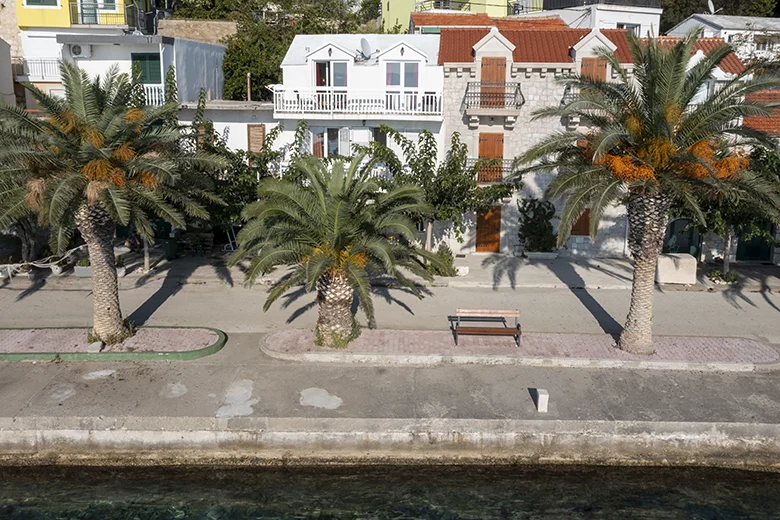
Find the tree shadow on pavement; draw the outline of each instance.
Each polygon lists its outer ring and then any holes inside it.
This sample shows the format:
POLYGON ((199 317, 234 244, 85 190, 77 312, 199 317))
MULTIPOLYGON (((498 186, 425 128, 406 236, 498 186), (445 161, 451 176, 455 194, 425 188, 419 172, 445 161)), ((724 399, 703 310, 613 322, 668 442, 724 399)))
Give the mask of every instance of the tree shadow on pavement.
POLYGON ((128 320, 138 327, 144 325, 159 308, 168 300, 180 292, 198 268, 203 266, 206 261, 214 270, 219 280, 228 283, 232 288, 234 284, 232 276, 224 258, 212 259, 206 257, 185 257, 166 262, 163 266, 157 267, 153 266, 149 273, 143 274, 135 284, 135 287, 140 287, 146 284, 157 280, 161 274, 165 273, 161 286, 142 304, 128 316, 128 320))
POLYGON ((619 334, 622 330, 622 326, 611 315, 590 293, 583 278, 575 269, 575 263, 592 270, 598 271, 623 282, 631 280, 630 274, 624 266, 618 266, 619 270, 627 272, 625 274, 606 269, 594 261, 586 260, 578 261, 566 258, 559 258, 553 261, 537 261, 515 256, 493 255, 482 261, 482 268, 488 268, 493 265, 493 289, 497 290, 504 277, 508 279, 513 290, 517 288, 517 274, 522 267, 535 268, 543 266, 549 269, 573 294, 596 320, 604 332, 613 336, 619 334))
POLYGON ((740 301, 753 307, 757 307, 756 303, 746 293, 758 293, 770 307, 780 312, 780 307, 770 296, 777 295, 780 284, 780 267, 774 265, 770 266, 738 266, 732 268, 740 274, 737 283, 728 286, 721 293, 729 304, 736 308, 741 308, 740 301))

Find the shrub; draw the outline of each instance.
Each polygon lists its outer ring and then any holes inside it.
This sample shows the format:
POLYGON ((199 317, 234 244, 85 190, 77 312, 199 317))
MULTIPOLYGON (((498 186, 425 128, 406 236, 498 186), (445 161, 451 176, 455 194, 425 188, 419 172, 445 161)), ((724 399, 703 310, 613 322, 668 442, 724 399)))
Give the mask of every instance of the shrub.
POLYGON ((77 266, 83 267, 87 267, 92 266, 88 257, 86 257, 81 259, 77 262, 77 266))
POLYGON ((453 277, 457 275, 457 272, 454 265, 454 256, 450 248, 445 244, 441 244, 435 253, 438 261, 438 265, 432 263, 428 264, 428 270, 431 274, 448 277, 453 277))
POLYGON ((115 259, 115 267, 120 268, 125 266, 123 256, 119 255, 117 255, 115 259))
POLYGON ((551 221, 555 214, 555 209, 552 203, 533 198, 528 199, 522 199, 518 201, 519 221, 519 228, 518 235, 525 252, 550 252, 554 250, 556 243, 556 239, 551 221))

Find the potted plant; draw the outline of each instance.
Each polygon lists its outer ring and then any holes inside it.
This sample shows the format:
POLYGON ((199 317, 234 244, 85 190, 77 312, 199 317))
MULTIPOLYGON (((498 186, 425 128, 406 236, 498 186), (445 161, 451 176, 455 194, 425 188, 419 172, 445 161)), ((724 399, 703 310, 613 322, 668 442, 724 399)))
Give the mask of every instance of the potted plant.
POLYGON ((88 257, 84 257, 78 261, 74 268, 74 274, 78 277, 92 277, 91 265, 90 261, 88 257))
POLYGON ((123 257, 122 255, 117 255, 115 259, 115 265, 118 278, 119 277, 124 277, 126 273, 126 268, 123 257))
POLYGON ((54 264, 51 267, 52 274, 56 276, 62 276, 65 272, 70 263, 70 259, 68 257, 64 257, 54 264))
POLYGON ((518 235, 523 255, 529 258, 538 259, 556 259, 559 254, 555 251, 556 239, 551 221, 555 214, 555 208, 552 203, 533 198, 518 200, 519 222, 518 235))

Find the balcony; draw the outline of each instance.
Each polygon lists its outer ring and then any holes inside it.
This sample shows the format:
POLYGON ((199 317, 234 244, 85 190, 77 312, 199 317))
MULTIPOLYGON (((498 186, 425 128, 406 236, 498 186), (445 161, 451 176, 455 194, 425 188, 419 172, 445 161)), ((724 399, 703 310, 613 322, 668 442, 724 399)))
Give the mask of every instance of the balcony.
POLYGON ((70 10, 70 19, 72 25, 92 25, 125 26, 132 28, 145 28, 143 24, 139 25, 139 22, 143 21, 144 15, 138 8, 132 5, 121 6, 121 4, 100 2, 77 2, 69 4, 70 10))
POLYGON ((471 11, 471 4, 469 1, 455 0, 417 0, 415 3, 415 11, 447 10, 464 11, 471 11))
POLYGON ((61 81, 59 62, 59 58, 50 58, 30 59, 16 58, 12 60, 12 68, 14 77, 16 81, 25 82, 57 82, 61 81))
POLYGON ((467 88, 464 100, 465 114, 471 118, 469 124, 472 128, 479 125, 479 116, 506 116, 506 125, 511 128, 514 124, 522 106, 525 100, 519 83, 494 82, 469 82, 467 88))
POLYGON ((146 104, 150 106, 160 106, 165 104, 164 87, 162 84, 157 85, 149 84, 144 84, 144 92, 146 104))
POLYGON ((494 159, 490 159, 482 158, 478 159, 474 158, 468 158, 466 164, 467 169, 476 167, 479 162, 483 164, 477 169, 477 182, 481 184, 488 184, 504 182, 511 176, 513 170, 512 168, 513 160, 500 158, 494 159))
POLYGON ((297 118, 304 116, 314 119, 352 119, 359 117, 379 116, 397 120, 412 117, 422 120, 441 120, 442 110, 442 92, 401 89, 369 90, 355 90, 345 87, 329 87, 295 88, 278 85, 273 88, 275 117, 297 118))

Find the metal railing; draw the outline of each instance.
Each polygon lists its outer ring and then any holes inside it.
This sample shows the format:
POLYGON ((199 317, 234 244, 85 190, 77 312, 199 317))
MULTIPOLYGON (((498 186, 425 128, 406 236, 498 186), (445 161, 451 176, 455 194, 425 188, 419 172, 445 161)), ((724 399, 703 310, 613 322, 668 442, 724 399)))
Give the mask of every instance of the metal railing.
POLYGON ((162 85, 144 84, 144 92, 146 104, 152 106, 160 106, 165 103, 164 86, 162 85))
POLYGON ((469 11, 471 10, 471 5, 469 1, 457 0, 417 0, 415 3, 415 11, 446 10, 469 11))
POLYGON ((517 110, 524 104, 525 100, 520 87, 520 83, 492 82, 468 82, 464 103, 466 109, 474 109, 517 110))
POLYGON ((437 116, 442 114, 442 93, 398 88, 390 88, 385 90, 369 91, 353 90, 347 87, 327 87, 297 88, 278 86, 274 87, 274 110, 278 113, 303 114, 323 114, 390 115, 394 114, 409 115, 423 115, 437 116))
POLYGON ((36 59, 14 58, 12 61, 12 68, 14 77, 26 77, 26 81, 58 81, 61 79, 60 68, 60 63, 58 58, 44 58, 36 59))
POLYGON ((138 8, 132 5, 124 6, 118 3, 94 2, 75 2, 69 4, 70 8, 70 16, 71 24, 76 25, 116 25, 121 26, 125 25, 135 28, 139 28, 139 20, 143 18, 143 13, 139 12, 138 8))
POLYGON ((612 5, 620 5, 630 7, 638 7, 661 8, 660 0, 543 0, 543 10, 563 9, 575 7, 603 4, 612 5))
POLYGON ((466 162, 466 168, 473 168, 481 163, 477 171, 477 179, 478 183, 496 183, 503 182, 509 178, 512 173, 512 169, 513 159, 503 159, 469 158, 466 162))

